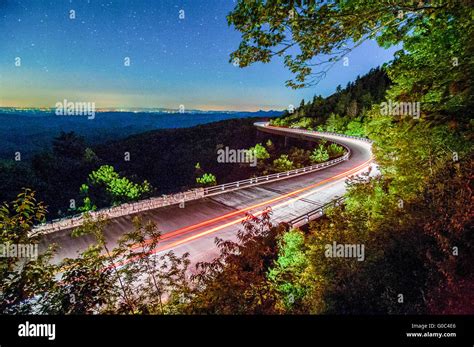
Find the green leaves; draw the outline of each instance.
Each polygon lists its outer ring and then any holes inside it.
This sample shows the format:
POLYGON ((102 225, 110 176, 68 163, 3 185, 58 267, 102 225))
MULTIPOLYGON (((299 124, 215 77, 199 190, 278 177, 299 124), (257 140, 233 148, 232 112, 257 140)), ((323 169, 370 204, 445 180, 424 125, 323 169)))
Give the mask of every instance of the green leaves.
POLYGON ((276 294, 274 289, 268 281, 267 273, 276 258, 276 236, 282 232, 281 228, 273 228, 270 222, 270 210, 265 210, 260 217, 249 215, 243 222, 243 227, 237 234, 237 241, 216 239, 216 244, 221 252, 213 261, 197 264, 196 273, 193 277, 195 291, 190 302, 186 307, 185 313, 200 314, 276 314, 275 308, 276 294))
POLYGON ((39 235, 29 235, 34 224, 45 222, 46 213, 47 211, 45 206, 41 203, 37 203, 34 192, 29 189, 24 189, 18 196, 16 199, 9 204, 5 203, 0 207, 0 243, 27 243, 32 241, 37 242, 39 235))
MULTIPOLYGON (((189 299, 191 292, 187 275, 189 264, 189 255, 176 256, 171 252, 158 257, 154 255, 161 235, 156 225, 151 222, 145 223, 136 217, 133 222, 134 229, 120 240, 116 248, 111 249, 105 238, 106 220, 100 216, 93 220, 90 215, 84 214, 85 221, 81 227, 73 230, 73 238, 91 234, 95 241, 85 250, 73 258, 66 258, 56 265, 51 263, 55 250, 52 245, 35 259, 21 259, 13 257, 0 257, 0 312, 4 314, 97 314, 101 313, 128 314, 160 314, 179 313, 185 303, 182 299, 189 299)), ((0 210, 0 224, 10 232, 3 235, 2 242, 33 243, 38 241, 36 236, 31 236, 31 226, 35 220, 32 211, 42 213, 42 205, 35 202, 32 191, 24 191, 12 204, 5 204, 0 210), (3 236, 9 236, 8 241, 3 236), (14 234, 19 231, 23 234, 14 234)))
POLYGON ((307 287, 302 284, 299 279, 308 264, 308 259, 305 252, 306 252, 305 238, 303 233, 297 229, 293 229, 280 235, 278 243, 278 256, 274 266, 268 271, 268 278, 279 294, 280 301, 277 303, 277 307, 287 313, 295 311, 295 306, 300 303, 301 299, 307 294, 307 287))
POLYGON ((141 184, 133 183, 127 177, 122 177, 116 172, 112 166, 106 165, 102 165, 98 170, 94 171, 89 175, 88 184, 83 184, 80 189, 82 195, 85 195, 84 204, 80 209, 82 211, 88 211, 95 210, 97 203, 103 206, 106 205, 116 205, 127 202, 137 200, 151 191, 151 186, 146 180, 141 184))
POLYGON ((201 177, 197 177, 196 180, 197 183, 203 186, 213 186, 217 184, 217 180, 215 176, 213 174, 209 173, 204 173, 201 177))
POLYGON ((321 144, 316 148, 315 148, 310 156, 310 160, 314 163, 321 163, 328 160, 329 159, 329 155, 327 150, 326 149, 323 144, 321 144))
POLYGON ((344 151, 345 151, 343 147, 334 143, 331 143, 327 148, 328 153, 330 158, 335 158, 340 156, 343 155, 344 151))
MULTIPOLYGON (((34 298, 36 292, 50 288, 54 278, 56 267, 49 264, 54 246, 52 245, 42 253, 44 254, 32 254, 29 258, 13 256, 0 257, 0 313, 28 313, 36 304, 34 298)), ((31 190, 25 188, 12 203, 4 203, 0 209, 0 244, 4 247, 11 245, 33 247, 33 252, 38 252, 37 244, 39 243, 41 234, 32 232, 33 225, 44 221, 46 212, 44 205, 36 202, 35 195, 31 190)))
MULTIPOLYGON (((388 81, 377 80, 378 88, 357 81, 323 101, 319 98, 299 107, 295 113, 272 121, 273 125, 315 128, 354 135, 368 135, 374 142, 373 151, 382 175, 375 178, 364 176, 351 179, 344 206, 327 211, 327 216, 310 226, 309 236, 303 242, 297 232, 280 243, 279 258, 269 275, 279 292, 279 306, 292 313, 294 300, 301 294, 303 312, 324 313, 421 313, 426 311, 445 312, 447 296, 468 302, 453 283, 472 283, 472 234, 468 232, 470 222, 466 208, 473 197, 468 178, 472 175, 472 96, 474 36, 471 7, 455 2, 417 2, 409 1, 373 2, 358 0, 336 1, 298 5, 293 2, 254 1, 252 6, 243 6, 253 1, 241 0, 233 13, 236 17, 230 20, 243 35, 243 42, 253 50, 240 51, 250 61, 259 61, 258 51, 272 49, 270 56, 283 54, 285 66, 295 75, 286 85, 296 89, 317 83, 332 65, 359 43, 369 38, 374 39, 384 48, 402 43, 403 48, 396 53, 395 60, 385 68, 393 84, 386 95, 387 100, 399 102, 420 102, 421 118, 382 114, 378 103, 383 100, 388 81), (364 243, 369 252, 365 263, 355 264, 340 260, 330 261, 322 256, 322 246, 335 240, 352 243, 364 243), (269 29, 264 23, 273 23, 273 30, 285 28, 270 46, 251 40, 269 29), (250 32, 239 23, 242 8, 259 19, 259 25, 250 32), (394 299, 401 291, 411 300, 411 305, 399 306, 394 299), (467 250, 463 257, 453 256, 452 246, 460 244, 467 250), (297 15, 287 20, 282 12, 294 7, 297 15), (295 264, 306 264, 302 270, 295 264), (321 56, 331 54, 325 61, 321 56), (314 122, 305 121, 310 116, 314 122)), ((337 147, 320 145, 312 152, 311 161, 321 162, 342 151, 337 147)))
POLYGON ((321 4, 311 3, 296 3, 292 1, 281 1, 277 2, 265 1, 241 0, 232 13, 228 17, 228 22, 242 33, 242 42, 238 49, 231 56, 240 58, 241 66, 246 66, 254 62, 268 62, 273 56, 283 56, 285 65, 296 75, 295 79, 287 81, 287 85, 293 88, 300 88, 317 83, 333 65, 349 52, 351 48, 344 48, 343 44, 352 40, 356 45, 362 40, 378 31, 378 25, 383 21, 388 21, 393 18, 385 18, 388 6, 380 4, 368 4, 361 1, 353 1, 345 3, 334 1, 321 4), (315 64, 316 58, 330 53, 332 55, 315 64))
POLYGON ((294 162, 289 159, 288 155, 284 154, 282 154, 279 158, 275 159, 272 164, 272 167, 275 172, 283 172, 288 171, 294 169, 294 162))
MULTIPOLYGON (((270 158, 270 155, 265 147, 260 143, 259 143, 254 146, 249 148, 248 151, 253 154, 256 158, 260 160, 264 160, 270 158)), ((271 145, 271 141, 269 139, 270 143, 271 145)))

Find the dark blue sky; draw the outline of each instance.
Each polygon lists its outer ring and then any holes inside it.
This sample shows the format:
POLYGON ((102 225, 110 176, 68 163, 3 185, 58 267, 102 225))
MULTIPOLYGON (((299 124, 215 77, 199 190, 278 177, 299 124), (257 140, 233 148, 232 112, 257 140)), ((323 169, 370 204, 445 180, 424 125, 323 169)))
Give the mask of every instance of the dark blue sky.
POLYGON ((65 0, 46 1, 42 0, 0 0, 0 106, 25 106, 52 107, 58 100, 86 101, 95 102, 98 107, 160 107, 177 108, 182 104, 188 109, 253 110, 287 108, 289 104, 297 105, 302 98, 310 99, 315 94, 330 95, 339 83, 343 85, 393 57, 394 49, 384 50, 372 42, 365 43, 349 55, 350 66, 336 65, 318 86, 296 91, 283 85, 290 75, 279 59, 267 64, 259 64, 243 69, 233 66, 229 61, 229 54, 239 46, 240 34, 227 25, 226 16, 235 6, 235 0, 144 0, 140 1, 126 0, 109 1, 65 0), (129 56, 131 64, 128 68, 124 66, 124 58, 129 56), (21 67, 14 66, 16 57, 21 58, 21 67), (69 19, 70 10, 74 10, 76 19, 69 19), (179 18, 180 10, 184 10, 184 19, 179 18))

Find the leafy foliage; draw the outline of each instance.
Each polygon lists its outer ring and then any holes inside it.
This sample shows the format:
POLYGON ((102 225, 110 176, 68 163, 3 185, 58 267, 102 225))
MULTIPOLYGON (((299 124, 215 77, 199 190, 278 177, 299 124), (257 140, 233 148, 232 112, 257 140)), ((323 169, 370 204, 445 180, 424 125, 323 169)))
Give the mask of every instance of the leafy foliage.
MULTIPOLYGON (((232 148, 247 148, 261 141, 257 136, 257 131, 253 125, 254 119, 232 119, 188 128, 155 130, 121 139, 92 146, 75 133, 60 133, 54 141, 54 148, 35 155, 31 159, 22 155, 22 161, 0 160, 0 201, 13 201, 24 186, 35 190, 37 199, 44 202, 48 207, 47 219, 51 219, 77 213, 77 209, 71 207, 71 198, 77 207, 86 196, 80 188, 88 179, 91 172, 97 170, 103 165, 111 165, 121 177, 125 177, 134 182, 149 182, 153 189, 150 194, 159 196, 189 189, 196 186, 193 164, 198 161, 224 183, 249 178, 253 173, 252 168, 244 167, 237 170, 231 165, 222 165, 215 160, 215 147, 224 143, 232 148), (124 162, 123 152, 129 152, 132 159, 124 162)), ((90 196, 90 206, 85 210, 90 210, 95 204, 97 208, 111 205, 111 199, 102 191, 98 200, 90 196)))
MULTIPOLYGON (((55 248, 51 246, 40 255, 33 251, 28 258, 16 256, 0 257, 0 309, 3 314, 20 313, 27 313, 33 310, 37 301, 42 302, 43 300, 34 299, 37 292, 49 290, 54 282, 55 266, 48 264, 55 248)), ((32 227, 36 223, 44 221, 46 213, 45 206, 41 203, 37 203, 33 192, 26 188, 16 199, 9 204, 5 203, 0 207, 0 242, 2 247, 19 246, 38 247, 41 235, 30 232, 32 227)))
POLYGON ((277 172, 283 172, 288 171, 294 169, 294 162, 289 159, 288 155, 282 154, 281 156, 273 161, 273 169, 277 172))
POLYGON ((328 152, 322 144, 319 145, 319 146, 314 149, 310 157, 311 161, 315 163, 320 163, 328 160, 329 158, 329 154, 328 152))
MULTIPOLYGON (((280 294, 279 307, 284 307, 286 312, 329 313, 394 313, 467 312, 462 307, 472 308, 468 292, 473 283, 472 234, 471 180, 472 172, 472 63, 473 42, 472 8, 455 2, 390 2, 340 1, 295 3, 291 1, 275 2, 241 0, 227 20, 243 33, 241 45, 232 57, 239 57, 242 67, 258 61, 267 62, 275 56, 284 56, 285 65, 297 76, 287 84, 296 88, 317 83, 325 74, 327 69, 364 40, 375 39, 384 47, 401 44, 404 48, 397 52, 395 60, 380 73, 391 78, 391 83, 380 78, 378 93, 352 95, 339 87, 334 95, 326 99, 316 97, 312 103, 302 103, 295 113, 273 121, 274 125, 309 128, 368 136, 375 141, 373 151, 382 174, 374 179, 365 176, 352 179, 344 206, 335 207, 325 218, 312 224, 303 244, 300 237, 293 251, 302 258, 303 269, 293 269, 283 283, 276 281, 280 294), (324 245, 334 243, 363 244, 367 252, 365 261, 359 263, 349 259, 325 258, 324 245), (382 114, 379 105, 385 95, 388 101, 421 102, 421 116, 419 120, 404 116, 382 114), (295 306, 289 304, 286 289, 302 288, 299 304, 295 306), (312 108, 331 104, 322 115, 313 113, 312 108), (456 253, 461 243, 468 253, 456 253), (402 303, 396 300, 402 294, 406 300, 402 303), (362 108, 360 96, 367 102, 362 108), (455 304, 460 299, 464 305, 455 304)), ((322 158, 324 148, 318 147, 314 154, 322 158)), ((288 247, 281 243, 280 252, 288 247)))
MULTIPOLYGON (((187 275, 189 262, 187 253, 177 257, 172 251, 158 257, 153 255, 157 247, 161 234, 153 222, 144 223, 140 218, 134 218, 134 230, 123 236, 116 248, 111 249, 105 240, 104 233, 107 222, 101 215, 96 220, 86 214, 84 224, 72 233, 73 238, 91 234, 97 242, 73 259, 66 258, 58 264, 51 263, 56 247, 51 246, 42 252, 35 258, 2 257, 0 263, 0 309, 3 314, 95 314, 99 313, 156 314, 176 313, 180 311, 191 291, 187 275)), ((32 225, 36 222, 44 220, 45 211, 43 204, 35 202, 34 193, 26 189, 12 204, 4 204, 0 210, 0 224, 2 228, 2 243, 38 245, 41 235, 32 233, 32 225)))
POLYGON ((297 308, 301 305, 301 300, 305 297, 307 288, 299 283, 297 283, 297 279, 308 265, 308 260, 306 254, 305 235, 297 229, 293 229, 279 236, 278 249, 278 257, 273 268, 271 268, 268 274, 268 279, 277 290, 279 300, 276 304, 276 309, 285 312, 297 312, 297 308))
POLYGON ((362 136, 366 135, 365 128, 368 112, 374 104, 382 102, 385 96, 385 93, 390 84, 387 74, 383 68, 371 69, 365 76, 357 77, 354 82, 349 82, 343 90, 339 85, 335 93, 326 98, 319 96, 314 96, 311 101, 299 107, 292 113, 286 112, 280 117, 272 119, 270 123, 276 126, 288 126, 294 128, 303 128, 311 130, 327 131, 341 133, 345 133, 349 135, 362 136))
MULTIPOLYGON (((375 141, 373 151, 382 174, 374 177, 366 174, 350 178, 344 204, 327 209, 324 217, 310 224, 306 233, 272 225, 268 209, 259 216, 248 216, 235 241, 216 240, 221 254, 212 262, 200 264, 191 280, 186 277, 189 262, 186 254, 181 257, 170 254, 158 261, 153 256, 160 235, 155 225, 136 221, 135 231, 124 238, 117 249, 109 249, 104 237, 105 222, 99 219, 86 224, 74 234, 92 234, 98 243, 75 260, 69 260, 58 268, 48 263, 52 249, 36 260, 20 265, 13 258, 2 259, 1 266, 0 306, 5 313, 57 312, 78 313, 160 313, 239 314, 312 313, 362 314, 472 313, 472 289, 474 285, 474 241, 472 231, 472 71, 472 9, 452 2, 369 2, 361 0, 314 2, 240 0, 228 19, 243 35, 243 42, 231 58, 239 57, 241 67, 280 55, 297 78, 288 85, 298 87, 314 83, 324 76, 325 68, 312 75, 313 59, 329 55, 329 65, 348 53, 347 42, 358 44, 366 39, 375 39, 384 47, 402 43, 403 47, 392 64, 385 68, 393 83, 385 96, 396 101, 420 100, 424 106, 420 119, 381 114, 379 104, 384 93, 363 97, 371 108, 361 112, 360 102, 339 87, 330 111, 308 122, 311 107, 329 105, 329 101, 318 97, 311 103, 302 103, 296 115, 277 120, 282 125, 310 126, 367 134, 375 141), (327 258, 324 248, 333 243, 365 245, 364 261, 348 258, 327 258), (60 282, 53 276, 59 268, 62 272, 60 282), (71 302, 71 295, 81 298, 81 303, 71 302), (290 48, 298 46, 297 54, 290 48)), ((32 224, 44 219, 45 211, 26 190, 11 204, 4 204, 0 210, 2 242, 38 242, 30 233, 32 224)), ((272 153, 276 149, 267 145, 269 155, 279 155, 274 166, 285 170, 294 165, 288 154, 272 153)), ((314 150, 318 160, 341 150, 321 144, 314 150)), ((79 151, 56 151, 63 156, 79 156, 79 151)), ((293 149, 291 158, 300 158, 303 152, 293 149)))
POLYGON ((197 267, 198 271, 194 277, 196 291, 185 312, 196 314, 261 314, 274 312, 275 293, 272 287, 268 282, 266 274, 268 269, 276 258, 275 248, 276 242, 276 236, 282 229, 273 228, 270 222, 270 211, 266 210, 260 217, 249 215, 243 223, 244 228, 237 235, 237 242, 229 240, 216 239, 216 243, 220 250, 220 255, 211 262, 199 263, 197 267))
POLYGON ((331 143, 327 148, 328 153, 330 158, 338 157, 339 156, 343 155, 345 150, 344 149, 343 147, 337 144, 333 143, 331 143))
POLYGON ((132 183, 127 177, 122 177, 116 172, 112 166, 108 165, 103 165, 98 170, 94 171, 89 175, 88 184, 83 184, 80 189, 82 194, 85 195, 84 204, 79 210, 87 211, 96 209, 96 205, 102 206, 106 206, 110 205, 114 206, 123 203, 137 200, 151 191, 150 185, 146 180, 141 184, 132 183))
POLYGON ((213 174, 209 173, 205 173, 200 177, 196 178, 196 182, 202 186, 213 186, 217 184, 217 180, 215 176, 213 174))
MULTIPOLYGON (((258 160, 264 160, 269 158, 271 156, 270 155, 265 147, 260 143, 259 143, 254 146, 249 148, 248 151, 252 153, 258 160)), ((270 146, 271 144, 271 140, 269 140, 270 142, 270 146)))

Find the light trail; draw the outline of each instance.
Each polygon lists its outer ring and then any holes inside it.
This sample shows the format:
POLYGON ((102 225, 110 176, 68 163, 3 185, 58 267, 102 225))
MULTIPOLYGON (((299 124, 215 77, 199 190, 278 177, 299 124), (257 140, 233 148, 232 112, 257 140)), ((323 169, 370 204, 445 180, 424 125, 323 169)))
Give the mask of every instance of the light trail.
MULTIPOLYGON (((233 212, 225 214, 215 218, 175 230, 160 237, 160 241, 169 239, 173 237, 182 236, 186 235, 205 226, 211 225, 221 220, 224 220, 236 215, 245 213, 253 209, 264 206, 268 207, 271 204, 296 195, 298 196, 290 200, 282 202, 271 207, 275 209, 292 203, 316 192, 314 190, 300 195, 299 194, 329 182, 335 181, 344 178, 361 170, 368 166, 373 160, 373 156, 370 159, 355 167, 311 185, 291 192, 233 212)), ((158 247, 146 253, 146 257, 183 244, 216 232, 241 222, 248 217, 245 216, 229 222, 176 241, 169 244, 158 247)), ((116 266, 122 266, 130 262, 137 260, 140 256, 138 256, 113 265, 116 266)), ((143 243, 139 243, 131 246, 131 249, 136 249, 153 240, 148 240, 143 243)), ((262 214, 264 210, 260 210, 253 215, 258 216, 262 214)), ((335 182, 328 187, 335 185, 338 182, 335 182)))

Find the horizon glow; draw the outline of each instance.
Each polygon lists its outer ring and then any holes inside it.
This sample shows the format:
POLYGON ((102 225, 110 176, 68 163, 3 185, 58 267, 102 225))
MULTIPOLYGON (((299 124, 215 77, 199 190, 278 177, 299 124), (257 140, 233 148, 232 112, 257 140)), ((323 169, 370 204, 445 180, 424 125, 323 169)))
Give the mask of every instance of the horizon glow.
POLYGON ((99 109, 163 108, 176 109, 181 105, 188 109, 231 111, 284 110, 290 105, 298 105, 302 98, 307 100, 318 94, 325 96, 332 94, 338 85, 344 86, 358 76, 392 59, 395 48, 387 50, 381 48, 373 41, 366 42, 349 55, 350 65, 344 68, 342 63, 331 70, 325 79, 316 86, 296 91, 284 86, 291 75, 279 58, 267 64, 258 63, 243 69, 233 66, 229 61, 229 55, 240 44, 240 34, 227 25, 226 16, 236 4, 231 1, 205 0, 163 1, 156 3, 135 0, 124 2, 103 1, 103 2, 64 0, 46 2, 29 0, 14 0, 0 3, 0 29, 5 39, 0 41, 0 107, 44 108, 53 107, 59 101, 65 99, 81 102, 94 102, 99 109), (124 66, 125 57, 130 57, 130 66, 124 66), (21 66, 14 66, 17 57, 21 58, 21 66), (75 10, 75 19, 70 19, 70 10, 75 10), (180 18, 180 10, 184 10, 184 18, 180 18))

